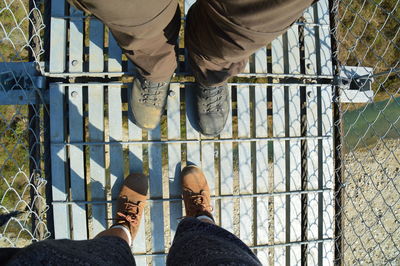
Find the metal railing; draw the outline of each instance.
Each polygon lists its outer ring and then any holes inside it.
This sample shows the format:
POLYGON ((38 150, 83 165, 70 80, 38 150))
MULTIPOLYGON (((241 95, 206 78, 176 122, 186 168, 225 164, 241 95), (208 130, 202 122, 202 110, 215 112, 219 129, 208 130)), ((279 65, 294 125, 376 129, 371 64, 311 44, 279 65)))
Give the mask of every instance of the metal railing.
POLYGON ((42 240, 49 236, 46 214, 48 207, 45 196, 46 182, 44 175, 45 158, 43 146, 45 129, 44 118, 47 114, 43 99, 41 88, 37 86, 36 65, 41 59, 44 53, 42 38, 44 26, 41 7, 34 1, 24 0, 1 0, 0 5, 0 213, 2 217, 13 216, 8 221, 2 219, 0 230, 0 247, 23 247, 34 241, 42 240))

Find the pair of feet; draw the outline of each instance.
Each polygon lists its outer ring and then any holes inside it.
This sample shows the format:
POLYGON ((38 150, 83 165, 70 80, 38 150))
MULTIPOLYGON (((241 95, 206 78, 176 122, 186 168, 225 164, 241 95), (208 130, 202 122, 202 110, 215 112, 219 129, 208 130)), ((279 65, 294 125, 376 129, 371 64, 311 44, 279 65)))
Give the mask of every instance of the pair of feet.
MULTIPOLYGON (((132 174, 126 178, 120 192, 117 202, 117 213, 115 218, 116 222, 113 226, 123 226, 130 231, 132 241, 134 239, 139 228, 147 198, 148 180, 144 175, 138 174, 132 174)), ((185 167, 181 173, 182 195, 185 206, 186 213, 186 217, 195 217, 204 216, 205 220, 213 221, 212 210, 210 199, 210 190, 206 178, 200 168, 193 165, 185 167)))
MULTIPOLYGON (((170 80, 158 83, 149 81, 142 78, 138 78, 134 80, 130 100, 130 110, 137 125, 146 130, 154 129, 159 123, 167 102, 167 98, 170 92, 169 87, 170 80)), ((227 120, 229 112, 229 97, 228 88, 226 83, 221 86, 206 86, 196 82, 194 89, 196 93, 194 102, 196 106, 188 108, 194 108, 200 133, 207 136, 217 136, 223 129, 227 120)))

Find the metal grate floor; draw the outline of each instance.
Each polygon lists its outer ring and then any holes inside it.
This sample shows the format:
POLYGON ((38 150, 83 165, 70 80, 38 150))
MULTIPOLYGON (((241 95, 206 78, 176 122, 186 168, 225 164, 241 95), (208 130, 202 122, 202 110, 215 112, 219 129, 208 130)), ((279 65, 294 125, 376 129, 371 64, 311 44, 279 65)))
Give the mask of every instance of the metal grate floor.
MULTIPOLYGON (((112 36, 97 19, 85 17, 79 11, 66 9, 63 2, 52 0, 50 61, 45 73, 51 77, 78 78, 50 84, 50 106, 54 233, 55 238, 88 239, 109 226, 113 211, 113 203, 124 177, 130 172, 143 172, 149 175, 149 203, 146 209, 144 222, 134 243, 133 250, 138 265, 152 264, 163 265, 180 218, 184 215, 180 194, 179 170, 189 162, 202 166, 211 187, 217 223, 237 235, 253 249, 263 264, 290 265, 306 261, 310 264, 333 265, 333 191, 332 88, 332 69, 330 44, 328 0, 323 0, 306 11, 301 22, 296 23, 284 34, 252 56, 245 72, 240 75, 249 83, 231 83, 231 112, 226 127, 218 138, 204 138, 193 128, 191 111, 193 90, 191 82, 173 82, 170 88, 176 93, 168 98, 168 108, 159 127, 151 132, 144 132, 133 124, 128 115, 127 95, 130 84, 111 81, 108 77, 118 77, 135 69, 126 61, 112 36), (105 77, 99 82, 87 77, 105 77), (257 77, 256 83, 245 77, 257 77)), ((178 76, 185 74, 186 69, 182 44, 178 76)))

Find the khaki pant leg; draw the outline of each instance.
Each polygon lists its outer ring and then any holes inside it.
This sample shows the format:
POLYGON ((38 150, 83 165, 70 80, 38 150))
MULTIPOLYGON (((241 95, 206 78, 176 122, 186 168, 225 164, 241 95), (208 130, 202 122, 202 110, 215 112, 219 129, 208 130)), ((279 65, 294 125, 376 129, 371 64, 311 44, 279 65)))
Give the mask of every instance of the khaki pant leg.
POLYGON ((242 72, 250 55, 286 31, 289 26, 299 18, 304 10, 312 4, 315 0, 198 0, 191 8, 188 13, 186 29, 185 43, 189 53, 189 61, 197 81, 207 85, 218 85, 224 82, 230 77, 242 72))
POLYGON ((177 66, 175 48, 180 26, 180 11, 176 0, 71 0, 67 0, 72 4, 78 8, 94 15, 108 26, 119 45, 125 50, 125 54, 137 67, 141 75, 150 80, 156 82, 166 81, 174 72, 177 66))

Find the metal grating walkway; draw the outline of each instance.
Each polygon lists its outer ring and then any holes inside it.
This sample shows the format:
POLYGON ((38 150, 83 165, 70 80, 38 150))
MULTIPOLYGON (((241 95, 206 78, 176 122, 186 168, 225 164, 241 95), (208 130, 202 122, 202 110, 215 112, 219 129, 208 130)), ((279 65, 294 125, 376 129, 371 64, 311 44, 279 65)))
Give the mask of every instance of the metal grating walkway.
MULTIPOLYGON (((55 238, 88 239, 108 227, 113 213, 112 206, 124 177, 130 172, 143 172, 150 176, 149 199, 144 222, 134 243, 133 251, 138 265, 154 264, 163 265, 180 217, 184 215, 180 194, 179 170, 189 161, 201 166, 205 172, 211 187, 217 223, 237 235, 254 250, 263 264, 292 265, 307 261, 311 265, 333 265, 333 174, 332 77, 328 0, 322 0, 307 10, 301 20, 291 26, 287 33, 278 38, 252 56, 245 72, 240 75, 249 83, 231 83, 231 114, 224 130, 218 138, 204 138, 193 127, 191 109, 192 82, 177 82, 170 84, 175 95, 168 97, 168 108, 159 128, 146 133, 133 124, 128 116, 127 96, 129 83, 113 81, 106 77, 120 77, 124 74, 134 72, 134 67, 125 59, 113 38, 97 19, 88 17, 73 9, 67 10, 63 2, 53 0, 51 9, 50 58, 46 75, 50 77, 70 78, 68 82, 50 83, 50 106, 54 233, 55 238), (258 77, 257 83, 253 83, 246 77, 258 77)), ((187 74, 183 47, 180 43, 180 63, 177 72, 179 77, 187 74)), ((191 3, 187 2, 184 8, 186 12, 191 3)))

